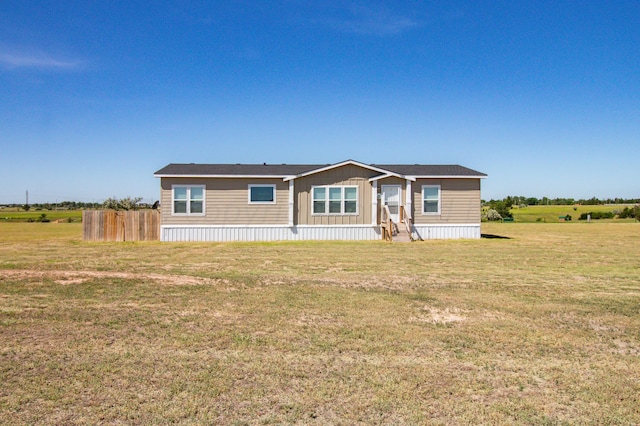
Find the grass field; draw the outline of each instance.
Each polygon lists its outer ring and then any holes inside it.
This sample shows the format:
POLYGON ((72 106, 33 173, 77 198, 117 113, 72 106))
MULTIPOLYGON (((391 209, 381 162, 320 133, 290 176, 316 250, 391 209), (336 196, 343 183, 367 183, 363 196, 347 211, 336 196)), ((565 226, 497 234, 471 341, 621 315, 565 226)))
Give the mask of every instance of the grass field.
MULTIPOLYGON (((571 215, 573 221, 578 221, 580 214, 594 212, 609 212, 623 209, 626 207, 633 207, 633 205, 548 205, 541 205, 539 206, 530 206, 519 208, 513 208, 511 211, 516 222, 526 222, 530 223, 537 222, 555 223, 560 221, 559 216, 571 215)), ((634 219, 613 219, 616 221, 622 221, 633 222, 634 219)))
POLYGON ((0 424, 477 424, 640 424, 640 223, 610 223, 483 224, 483 233, 496 237, 470 241, 430 241, 408 244, 365 242, 245 243, 241 244, 189 243, 82 243, 81 224, 0 223, 0 424))
POLYGON ((34 209, 27 211, 15 208, 0 208, 0 223, 5 222, 22 222, 35 221, 44 213, 49 221, 63 220, 61 221, 81 222, 82 218, 82 210, 38 210, 34 209))

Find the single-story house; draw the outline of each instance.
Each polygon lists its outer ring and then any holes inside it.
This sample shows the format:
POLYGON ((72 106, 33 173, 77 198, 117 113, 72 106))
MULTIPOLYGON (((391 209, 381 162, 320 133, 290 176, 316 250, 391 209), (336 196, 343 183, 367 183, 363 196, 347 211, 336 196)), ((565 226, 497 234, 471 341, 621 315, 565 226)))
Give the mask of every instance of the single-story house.
POLYGON ((282 240, 373 240, 383 238, 389 218, 395 223, 405 222, 414 239, 480 238, 481 208, 480 182, 486 174, 457 165, 389 165, 367 164, 352 160, 329 165, 267 164, 170 164, 154 173, 160 179, 161 241, 259 241, 282 240))

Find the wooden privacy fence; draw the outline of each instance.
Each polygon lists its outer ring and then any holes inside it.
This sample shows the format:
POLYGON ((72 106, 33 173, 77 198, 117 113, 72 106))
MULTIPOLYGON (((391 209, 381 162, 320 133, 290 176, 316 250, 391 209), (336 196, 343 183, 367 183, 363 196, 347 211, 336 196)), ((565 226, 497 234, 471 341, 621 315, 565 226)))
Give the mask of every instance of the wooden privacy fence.
POLYGON ((160 230, 160 212, 156 210, 128 211, 100 210, 84 210, 82 214, 83 230, 83 241, 146 241, 159 240, 160 230))

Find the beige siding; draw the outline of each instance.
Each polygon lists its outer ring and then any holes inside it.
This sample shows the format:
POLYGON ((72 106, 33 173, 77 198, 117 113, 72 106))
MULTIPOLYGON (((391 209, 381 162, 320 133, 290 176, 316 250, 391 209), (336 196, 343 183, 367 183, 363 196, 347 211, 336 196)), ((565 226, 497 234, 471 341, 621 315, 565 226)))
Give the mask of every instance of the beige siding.
POLYGON ((218 179, 196 178, 161 178, 161 187, 162 225, 176 225, 180 224, 197 225, 255 225, 288 224, 289 200, 289 184, 281 179, 218 179), (172 216, 172 185, 205 185, 205 216, 172 216), (248 184, 276 184, 276 204, 260 205, 248 203, 248 184))
POLYGON ((480 223, 481 219, 480 179, 419 179, 412 183, 413 201, 413 215, 415 224, 444 224, 448 223, 457 224, 480 223), (441 185, 441 215, 422 215, 422 195, 421 193, 423 185, 441 185))
POLYGON ((300 178, 295 180, 295 209, 294 216, 296 225, 354 225, 371 224, 372 186, 368 179, 380 173, 352 165, 347 165, 334 169, 300 178), (325 185, 345 185, 358 187, 358 215, 312 215, 312 207, 311 190, 312 186, 322 186, 325 185))

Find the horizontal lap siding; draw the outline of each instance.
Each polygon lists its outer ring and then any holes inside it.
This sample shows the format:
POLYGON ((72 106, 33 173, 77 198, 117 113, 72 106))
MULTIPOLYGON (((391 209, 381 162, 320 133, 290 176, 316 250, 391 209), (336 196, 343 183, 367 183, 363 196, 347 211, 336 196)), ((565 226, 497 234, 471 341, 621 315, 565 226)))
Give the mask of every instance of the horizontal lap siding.
POLYGON ((371 223, 371 184, 367 179, 380 173, 352 165, 348 165, 300 178, 295 180, 296 202, 294 215, 296 219, 296 224, 305 225, 358 225, 371 223), (325 185, 358 186, 358 215, 312 215, 312 209, 311 186, 323 186, 325 185))
POLYGON ((415 224, 435 224, 452 223, 459 224, 480 223, 481 217, 481 206, 480 183, 480 179, 419 179, 412 183, 413 201, 413 216, 415 224), (422 185, 441 185, 441 215, 422 215, 422 185))
POLYGON ((281 179, 217 179, 195 178, 162 178, 161 189, 162 225, 176 225, 180 224, 195 225, 250 225, 287 224, 289 215, 289 184, 281 179), (205 216, 172 216, 172 185, 206 185, 205 204, 205 216), (276 204, 248 204, 248 186, 250 185, 272 184, 276 185, 276 204))

